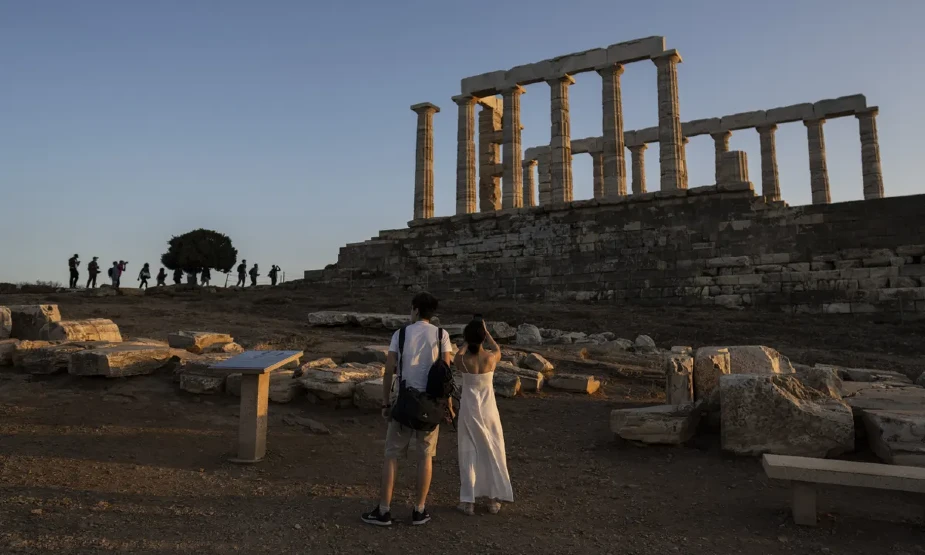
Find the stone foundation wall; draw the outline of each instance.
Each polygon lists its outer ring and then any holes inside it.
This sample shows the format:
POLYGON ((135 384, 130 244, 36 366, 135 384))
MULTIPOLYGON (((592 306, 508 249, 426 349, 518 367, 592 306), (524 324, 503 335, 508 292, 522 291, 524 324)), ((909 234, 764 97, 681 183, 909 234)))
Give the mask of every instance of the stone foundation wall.
POLYGON ((337 264, 322 271, 306 272, 306 280, 367 286, 396 285, 425 287, 431 291, 472 290, 490 296, 555 299, 598 300, 658 305, 778 306, 785 310, 828 313, 925 312, 925 195, 795 207, 755 196, 750 184, 649 193, 612 199, 412 221, 407 229, 384 231, 372 240, 342 247, 337 264))

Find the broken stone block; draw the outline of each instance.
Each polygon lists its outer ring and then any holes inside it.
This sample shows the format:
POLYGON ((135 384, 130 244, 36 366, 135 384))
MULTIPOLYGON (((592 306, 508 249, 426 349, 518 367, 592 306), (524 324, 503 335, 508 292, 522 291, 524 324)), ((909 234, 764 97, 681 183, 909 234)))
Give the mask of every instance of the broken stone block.
POLYGON ((151 374, 163 367, 171 358, 170 349, 162 347, 138 345, 123 345, 119 346, 78 352, 71 356, 68 372, 73 375, 84 376, 102 376, 111 378, 151 374))
POLYGON ((302 370, 315 369, 332 369, 337 367, 337 363, 332 360, 334 359, 327 357, 310 361, 302 365, 302 370))
POLYGON ((323 401, 334 399, 352 399, 357 383, 383 377, 384 368, 380 366, 355 363, 347 363, 332 369, 308 369, 303 371, 303 376, 298 380, 309 393, 323 401))
POLYGON ((13 355, 21 341, 14 339, 5 339, 0 341, 0 366, 13 366, 13 355))
POLYGON ((765 453, 823 458, 836 456, 854 449, 854 422, 851 410, 845 402, 804 387, 796 377, 791 375, 734 375, 724 375, 720 379, 721 405, 721 436, 723 449, 741 455, 760 455, 765 453))
POLYGON ((688 346, 671 346, 670 352, 674 354, 680 354, 692 356, 693 355, 693 351, 692 347, 688 346))
POLYGON ((520 378, 516 375, 504 372, 496 371, 494 372, 493 381, 494 391, 496 395, 508 398, 513 398, 520 392, 521 388, 520 378))
POLYGON ((868 410, 863 413, 863 421, 871 449, 884 463, 908 466, 925 467, 925 409, 917 411, 868 410))
POLYGON ((499 340, 514 338, 517 334, 517 330, 505 322, 486 322, 487 329, 494 339, 499 340))
POLYGON ((5 340, 11 338, 12 328, 12 317, 10 309, 4 306, 0 306, 0 340, 5 340))
POLYGON ((525 368, 518 367, 509 362, 502 361, 498 363, 497 368, 504 372, 516 375, 520 378, 521 388, 522 391, 537 392, 541 390, 545 381, 544 375, 540 372, 525 368))
POLYGON ((328 311, 318 311, 320 312, 309 313, 308 318, 309 324, 313 326, 323 326, 327 327, 344 326, 348 325, 348 313, 344 312, 328 311))
POLYGON ((751 346, 726 346, 730 356, 730 373, 735 374, 793 374, 794 370, 788 358, 782 355, 773 348, 762 346, 753 345, 751 346))
POLYGON ((42 333, 44 326, 61 321, 60 313, 57 305, 47 304, 45 305, 23 305, 9 306, 12 323, 11 337, 23 340, 42 340, 47 339, 42 333))
POLYGON ((650 444, 680 445, 685 443, 694 436, 700 416, 700 412, 692 403, 683 405, 665 405, 641 408, 621 409, 616 409, 611 412, 610 423, 611 431, 623 439, 650 444))
POLYGON ((551 375, 554 370, 554 365, 540 355, 535 353, 528 353, 523 359, 522 363, 514 366, 520 366, 543 374, 547 376, 551 375))
POLYGON ((294 377, 295 371, 291 370, 278 370, 270 373, 269 393, 268 395, 271 402, 282 404, 288 403, 296 399, 304 393, 304 387, 300 381, 294 377))
POLYGON ((201 354, 210 346, 214 344, 222 344, 233 343, 234 339, 230 335, 221 333, 212 332, 190 331, 178 331, 180 332, 168 334, 168 343, 171 348, 184 349, 195 354, 201 354))
POLYGON ((46 375, 67 372, 70 358, 72 354, 85 350, 81 346, 70 344, 52 344, 44 346, 23 350, 17 358, 17 366, 28 373, 38 375, 46 375))
POLYGON ((712 411, 719 411, 719 381, 721 376, 730 374, 730 357, 728 349, 721 347, 702 347, 695 352, 694 361, 693 383, 694 389, 694 399, 705 403, 707 410, 712 411))
POLYGON ((527 324, 521 324, 517 329, 515 341, 517 345, 523 345, 527 346, 532 345, 541 345, 543 341, 539 328, 533 325, 527 324))
POLYGON ((239 354, 245 351, 243 347, 235 342, 231 342, 227 343, 215 343, 210 345, 203 350, 203 354, 217 354, 221 353, 234 354, 239 354))
POLYGON ((845 381, 862 382, 888 382, 900 384, 913 384, 912 380, 904 374, 894 371, 871 369, 855 368, 851 368, 825 364, 816 364, 815 367, 835 371, 841 379, 845 381))
POLYGON ((50 346, 56 344, 51 342, 38 340, 17 340, 16 346, 11 356, 12 366, 21 367, 24 362, 24 358, 29 351, 50 346))
POLYGON ((693 373, 694 359, 687 355, 673 355, 666 358, 666 363, 665 367, 666 375, 666 397, 669 405, 681 405, 690 404, 694 402, 693 383, 693 373))
POLYGON ((385 364, 387 360, 389 345, 372 345, 349 351, 344 356, 344 362, 367 363, 378 363, 385 364))
POLYGON ((803 365, 794 365, 796 371, 795 375, 805 387, 818 391, 833 398, 841 398, 842 393, 842 381, 837 372, 833 369, 829 368, 811 367, 803 365))
POLYGON ((119 328, 111 319, 88 319, 83 320, 60 321, 46 325, 42 332, 46 339, 53 341, 100 341, 118 343, 123 341, 119 328))
POLYGON ((381 410, 383 400, 382 395, 383 382, 384 378, 382 377, 362 382, 357 384, 354 392, 353 401, 354 406, 363 410, 376 411, 381 410))
POLYGON ((569 392, 577 393, 592 394, 600 388, 601 382, 594 377, 589 375, 569 374, 556 374, 547 380, 549 387, 569 392))
POLYGON ((195 394, 216 394, 222 392, 228 375, 227 372, 217 371, 210 373, 181 373, 179 385, 181 390, 195 394))

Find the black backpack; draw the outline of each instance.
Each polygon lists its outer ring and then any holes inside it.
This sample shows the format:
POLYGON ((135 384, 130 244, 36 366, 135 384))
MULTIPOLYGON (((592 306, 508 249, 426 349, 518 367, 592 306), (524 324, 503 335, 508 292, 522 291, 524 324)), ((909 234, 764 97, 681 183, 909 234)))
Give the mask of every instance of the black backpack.
POLYGON ((448 365, 443 359, 442 337, 445 331, 438 327, 438 357, 430 369, 428 375, 426 390, 420 391, 407 386, 402 377, 402 363, 406 330, 403 326, 399 331, 399 346, 398 369, 399 391, 391 415, 393 419, 403 425, 414 429, 428 432, 434 430, 440 423, 446 413, 448 405, 447 401, 454 388, 452 373, 448 365))

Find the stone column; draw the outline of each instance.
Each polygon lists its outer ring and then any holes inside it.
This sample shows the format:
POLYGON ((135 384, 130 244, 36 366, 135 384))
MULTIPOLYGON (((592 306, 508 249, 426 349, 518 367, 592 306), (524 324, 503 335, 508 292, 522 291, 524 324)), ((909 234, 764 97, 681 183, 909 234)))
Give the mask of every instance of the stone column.
POLYGON ((550 85, 551 115, 550 165, 551 179, 552 203, 570 202, 573 196, 572 189, 572 165, 568 87, 575 82, 573 78, 567 75, 562 77, 546 81, 550 85))
POLYGON ((689 186, 689 181, 687 165, 686 160, 686 146, 690 140, 688 137, 682 137, 681 148, 682 174, 683 178, 682 181, 683 185, 682 189, 687 189, 689 186))
POLYGON ((476 164, 474 120, 476 99, 468 95, 453 96, 453 100, 458 106, 457 158, 456 169, 456 215, 466 214, 475 212, 477 203, 476 190, 476 164))
POLYGON ((856 113, 859 123, 861 145, 863 186, 864 199, 883 198, 884 192, 876 118, 878 111, 878 107, 871 107, 856 113))
POLYGON ((720 185, 732 184, 749 182, 747 161, 747 157, 745 151, 729 151, 723 154, 721 180, 720 185))
POLYGON ((526 91, 521 87, 516 85, 503 91, 503 143, 502 147, 503 163, 502 190, 502 208, 516 208, 521 207, 523 198, 522 187, 523 187, 521 158, 522 158, 520 113, 520 95, 526 91))
POLYGON ((603 197, 622 196, 626 195, 626 169, 621 91, 620 78, 624 70, 624 65, 615 64, 596 70, 602 79, 602 112, 603 116, 602 125, 603 134, 602 138, 603 158, 603 197))
POLYGON ((827 204, 831 202, 826 160, 823 127, 825 119, 814 119, 803 121, 807 128, 809 152, 809 162, 811 178, 812 204, 827 204))
POLYGON ((657 71, 659 139, 660 151, 660 190, 671 190, 684 188, 684 167, 681 125, 679 110, 677 64, 682 61, 680 56, 676 50, 668 50, 653 58, 657 71))
POLYGON ((500 145, 489 139, 502 130, 502 101, 496 97, 482 98, 480 102, 482 107, 479 114, 479 211, 484 212, 496 211, 501 209, 501 181, 500 177, 493 175, 494 169, 501 161, 501 149, 500 145))
POLYGON ((767 126, 760 126, 756 128, 760 139, 761 163, 762 191, 762 196, 771 201, 780 201, 781 197, 777 162, 776 157, 776 147, 775 134, 777 126, 772 124, 767 126))
POLYGON ((722 166, 723 154, 729 151, 729 143, 731 136, 731 131, 720 131, 722 132, 712 133, 711 136, 714 140, 715 144, 715 180, 716 184, 720 183, 720 177, 722 173, 722 166))
POLYGON ((440 111, 439 107, 430 103, 424 103, 410 106, 418 115, 417 126, 414 203, 414 219, 424 219, 433 217, 434 209, 433 140, 433 115, 440 111))
POLYGON ((523 187, 523 201, 522 205, 525 207, 532 207, 536 206, 535 168, 537 165, 537 160, 524 160, 522 163, 523 187))
POLYGON ((547 205, 551 203, 551 179, 549 167, 550 156, 548 152, 537 157, 538 167, 539 201, 540 205, 547 205))
POLYGON ((633 195, 646 193, 645 157, 646 144, 639 144, 641 145, 630 146, 632 165, 632 191, 633 195))
POLYGON ((591 152, 593 168, 593 183, 594 199, 612 198, 607 196, 607 189, 605 175, 605 158, 606 154, 603 152, 591 152))

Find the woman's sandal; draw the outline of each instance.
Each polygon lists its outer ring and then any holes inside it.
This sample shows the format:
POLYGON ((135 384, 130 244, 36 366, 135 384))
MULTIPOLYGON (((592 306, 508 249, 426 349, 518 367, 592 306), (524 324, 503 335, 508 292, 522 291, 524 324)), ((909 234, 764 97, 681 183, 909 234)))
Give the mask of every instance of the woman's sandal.
POLYGON ((492 501, 489 505, 489 513, 493 514, 497 514, 500 512, 501 508, 501 503, 497 501, 492 501))
POLYGON ((468 516, 472 516, 475 514, 474 507, 474 503, 461 503, 457 506, 457 510, 468 516))

